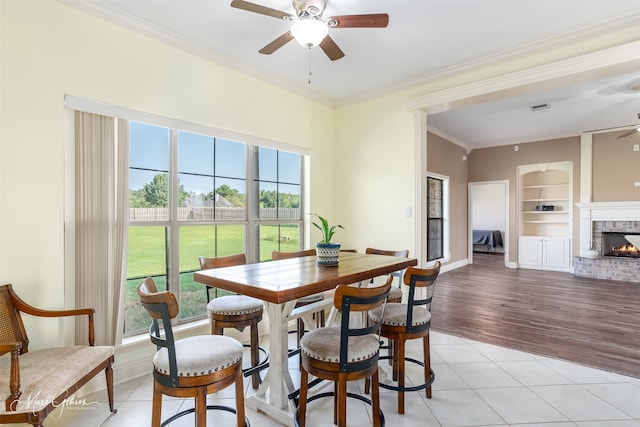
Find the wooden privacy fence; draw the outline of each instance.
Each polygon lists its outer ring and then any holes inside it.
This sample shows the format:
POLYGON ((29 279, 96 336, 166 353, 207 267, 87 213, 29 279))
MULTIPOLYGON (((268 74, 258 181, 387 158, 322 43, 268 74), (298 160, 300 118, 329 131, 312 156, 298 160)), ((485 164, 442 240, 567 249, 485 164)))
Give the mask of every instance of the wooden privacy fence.
MULTIPOLYGON (((212 219, 223 220, 245 220, 247 217, 245 207, 178 207, 178 220, 208 220, 212 219)), ((130 221, 165 221, 169 219, 169 208, 156 207, 158 208, 130 208, 130 221)), ((301 219, 300 208, 259 208, 259 218, 268 220, 273 219, 301 219)))

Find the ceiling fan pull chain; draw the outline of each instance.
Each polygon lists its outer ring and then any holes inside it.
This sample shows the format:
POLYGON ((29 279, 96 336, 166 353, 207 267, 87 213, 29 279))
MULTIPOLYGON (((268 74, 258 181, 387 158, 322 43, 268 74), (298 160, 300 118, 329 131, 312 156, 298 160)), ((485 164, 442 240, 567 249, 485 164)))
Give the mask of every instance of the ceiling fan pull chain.
POLYGON ((308 83, 310 86, 311 82, 311 47, 309 47, 308 50, 308 83))

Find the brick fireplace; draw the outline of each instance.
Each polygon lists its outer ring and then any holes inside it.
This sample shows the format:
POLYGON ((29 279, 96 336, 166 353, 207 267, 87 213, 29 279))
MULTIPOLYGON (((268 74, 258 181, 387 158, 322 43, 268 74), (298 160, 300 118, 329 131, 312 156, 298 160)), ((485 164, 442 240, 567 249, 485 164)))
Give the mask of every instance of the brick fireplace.
POLYGON ((597 203, 578 203, 577 205, 580 210, 580 255, 574 258, 574 274, 583 277, 636 282, 640 283, 640 258, 633 256, 613 256, 609 247, 610 243, 603 244, 603 240, 611 238, 619 239, 625 234, 640 234, 640 202, 601 202, 597 203), (595 258, 586 257, 590 244, 598 250, 599 256, 595 258), (602 234, 606 233, 605 239, 602 234))

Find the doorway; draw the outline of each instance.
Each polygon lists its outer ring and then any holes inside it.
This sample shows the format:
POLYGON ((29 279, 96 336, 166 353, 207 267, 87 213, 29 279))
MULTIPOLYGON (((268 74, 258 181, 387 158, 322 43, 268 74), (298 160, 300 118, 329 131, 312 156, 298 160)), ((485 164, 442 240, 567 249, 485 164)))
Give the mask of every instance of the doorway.
POLYGON ((502 257, 504 266, 508 267, 509 253, 509 193, 508 180, 474 182, 468 183, 468 203, 469 215, 468 228, 469 238, 468 257, 469 263, 473 263, 474 252, 493 255, 502 257))

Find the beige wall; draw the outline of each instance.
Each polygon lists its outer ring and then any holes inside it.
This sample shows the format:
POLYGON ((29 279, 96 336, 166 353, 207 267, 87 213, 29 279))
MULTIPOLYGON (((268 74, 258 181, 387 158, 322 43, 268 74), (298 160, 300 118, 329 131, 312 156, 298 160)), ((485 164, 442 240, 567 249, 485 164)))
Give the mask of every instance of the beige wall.
MULTIPOLYGON (((72 164, 64 156, 71 146, 70 113, 63 106, 64 94, 169 117, 308 148, 311 152, 311 209, 331 217, 335 216, 334 110, 146 37, 105 22, 51 0, 41 1, 0 1, 1 78, 0 145, 0 280, 4 283, 11 282, 28 302, 46 308, 57 308, 73 304, 73 286, 65 282, 64 230, 66 214, 65 195, 69 189, 65 179, 72 164)), ((63 326, 55 322, 48 323, 31 332, 33 346, 49 346, 57 341, 63 326)))
POLYGON ((634 145, 640 145, 640 132, 636 132, 628 137, 615 139, 624 132, 613 132, 611 133, 597 134, 593 135, 592 152, 593 157, 592 164, 592 201, 596 202, 619 201, 640 201, 640 186, 634 186, 634 182, 640 182, 640 151, 633 151, 634 145))
MULTIPOLYGON (((509 261, 516 262, 517 256, 517 240, 516 229, 518 221, 515 206, 517 186, 516 181, 516 168, 520 165, 566 161, 573 161, 573 198, 575 203, 580 200, 580 141, 579 137, 552 140, 526 143, 518 145, 518 151, 514 150, 514 145, 478 149, 471 151, 468 157, 469 173, 469 182, 500 180, 509 180, 509 196, 510 204, 509 223, 509 242, 510 252, 509 261)), ((579 212, 574 205, 573 214, 573 231, 572 245, 574 254, 579 253, 578 241, 579 229, 579 212)))
POLYGON ((403 108, 404 97, 392 96, 374 101, 338 108, 336 118, 336 211, 341 223, 348 229, 339 236, 345 246, 362 251, 367 247, 395 250, 409 249, 411 256, 415 256, 415 243, 420 240, 415 236, 415 216, 405 217, 406 207, 415 212, 415 174, 413 128, 413 116, 403 108))
POLYGON ((450 216, 449 235, 451 257, 449 262, 457 262, 467 258, 468 238, 468 184, 468 165, 462 156, 467 154, 465 149, 446 140, 432 133, 428 133, 427 140, 427 171, 449 177, 450 193, 450 216))

